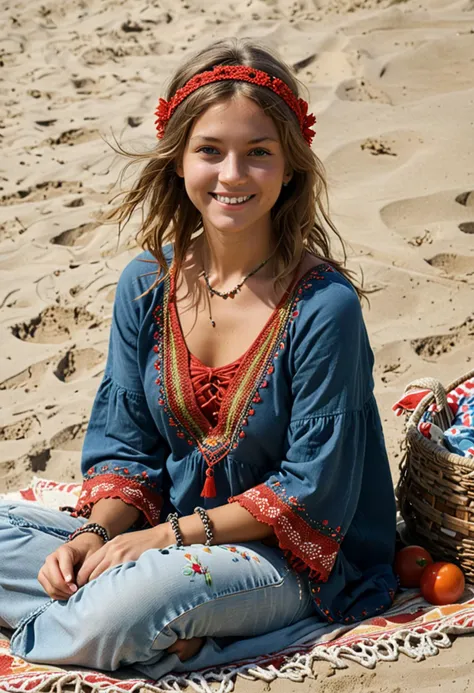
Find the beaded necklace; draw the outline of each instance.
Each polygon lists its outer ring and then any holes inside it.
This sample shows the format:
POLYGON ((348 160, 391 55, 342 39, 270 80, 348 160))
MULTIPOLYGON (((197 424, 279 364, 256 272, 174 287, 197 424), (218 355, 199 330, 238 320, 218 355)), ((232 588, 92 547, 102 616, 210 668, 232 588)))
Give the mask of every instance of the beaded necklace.
MULTIPOLYGON (((268 263, 273 254, 272 254, 244 277, 233 289, 227 292, 221 292, 211 287, 208 275, 203 267, 203 269, 200 275, 204 277, 210 296, 210 300, 215 295, 227 300, 229 298, 234 299, 236 295, 240 292, 246 280, 255 274, 268 263)), ((211 304, 209 300, 209 317, 212 327, 215 328, 216 324, 212 316, 211 304)))

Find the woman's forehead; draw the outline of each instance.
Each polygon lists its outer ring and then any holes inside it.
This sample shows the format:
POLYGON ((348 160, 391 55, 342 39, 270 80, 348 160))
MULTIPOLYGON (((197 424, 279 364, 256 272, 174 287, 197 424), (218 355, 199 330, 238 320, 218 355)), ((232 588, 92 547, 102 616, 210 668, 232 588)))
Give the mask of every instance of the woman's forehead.
POLYGON ((267 137, 274 140, 279 141, 277 129, 271 117, 267 115, 259 105, 253 100, 241 95, 238 95, 210 106, 195 120, 191 133, 191 137, 211 137, 219 139, 231 136, 248 137, 249 141, 253 139, 267 137))

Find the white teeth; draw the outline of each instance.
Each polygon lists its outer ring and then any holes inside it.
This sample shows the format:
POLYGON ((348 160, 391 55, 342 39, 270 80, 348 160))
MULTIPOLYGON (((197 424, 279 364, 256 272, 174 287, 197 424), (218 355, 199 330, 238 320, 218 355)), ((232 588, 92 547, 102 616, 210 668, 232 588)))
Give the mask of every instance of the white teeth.
POLYGON ((239 204, 248 200, 252 197, 251 195, 244 197, 232 198, 221 196, 216 194, 215 196, 217 200, 223 203, 228 204, 239 204))

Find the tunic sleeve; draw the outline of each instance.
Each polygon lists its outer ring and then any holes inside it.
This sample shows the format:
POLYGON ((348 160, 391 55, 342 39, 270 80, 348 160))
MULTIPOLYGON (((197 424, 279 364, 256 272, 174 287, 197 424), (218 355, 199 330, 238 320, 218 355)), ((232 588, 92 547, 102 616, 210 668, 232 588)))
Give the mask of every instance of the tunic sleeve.
POLYGON ((373 382, 372 377, 373 355, 369 344, 358 298, 350 285, 332 284, 309 299, 313 302, 299 308, 301 321, 291 357, 293 399, 290 424, 287 431, 285 457, 265 478, 264 482, 228 500, 242 504, 255 518, 272 526, 279 545, 285 552, 294 569, 298 571, 308 570, 310 579, 323 583, 327 581, 334 566, 344 538, 350 527, 358 506, 362 487, 368 477, 367 461, 374 451, 380 451, 380 464, 388 466, 377 409, 372 392, 373 382), (378 438, 378 446, 368 440, 369 435, 378 438))
POLYGON ((150 265, 141 263, 136 259, 129 264, 122 273, 118 283, 115 299, 106 368, 94 401, 90 419, 83 446, 81 467, 84 478, 81 495, 73 514, 89 517, 94 503, 103 498, 118 498, 140 510, 151 525, 158 524, 162 501, 161 490, 166 446, 156 426, 148 406, 139 369, 138 338, 146 297, 134 301, 144 290, 136 275, 150 271, 150 265))

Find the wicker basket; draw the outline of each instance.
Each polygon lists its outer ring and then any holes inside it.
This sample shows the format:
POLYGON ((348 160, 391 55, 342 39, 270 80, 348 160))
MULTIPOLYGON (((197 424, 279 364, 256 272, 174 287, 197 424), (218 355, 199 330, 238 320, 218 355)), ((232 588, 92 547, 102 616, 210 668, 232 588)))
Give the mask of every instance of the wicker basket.
MULTIPOLYGON (((474 583, 474 460, 454 454, 423 436, 417 427, 422 416, 433 401, 438 405, 439 413, 433 414, 432 421, 445 431, 451 424, 453 415, 446 398, 446 391, 438 380, 427 378, 409 384, 404 391, 415 387, 429 389, 433 391, 421 400, 406 424, 406 453, 400 465, 400 478, 396 491, 400 512, 406 524, 405 542, 421 544, 430 551, 435 559, 449 560, 458 564, 463 569, 467 582, 474 583)), ((447 386, 448 392, 474 376, 474 370, 447 386)))

